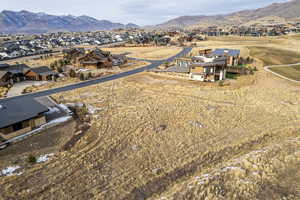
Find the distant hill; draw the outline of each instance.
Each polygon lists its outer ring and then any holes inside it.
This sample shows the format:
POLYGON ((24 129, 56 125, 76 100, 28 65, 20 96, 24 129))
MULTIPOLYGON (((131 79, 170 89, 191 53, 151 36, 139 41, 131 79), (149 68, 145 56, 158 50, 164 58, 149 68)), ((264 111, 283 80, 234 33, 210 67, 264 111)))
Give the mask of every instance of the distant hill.
POLYGON ((274 3, 266 7, 253 10, 246 10, 229 14, 209 16, 203 16, 205 15, 197 16, 184 16, 173 19, 166 22, 158 25, 153 28, 175 28, 198 27, 204 27, 214 25, 224 26, 229 25, 242 25, 248 23, 250 20, 253 24, 257 20, 269 18, 270 19, 274 17, 276 19, 280 19, 280 21, 299 21, 300 13, 300 0, 293 0, 283 3, 274 3))
POLYGON ((27 34, 40 33, 54 32, 63 31, 88 31, 105 30, 109 30, 123 28, 137 28, 138 26, 131 23, 126 25, 119 23, 115 23, 105 20, 98 20, 94 18, 87 16, 80 16, 78 17, 70 15, 66 16, 59 16, 51 15, 43 13, 34 13, 26 11, 22 11, 18 12, 4 10, 0 14, 0 32, 5 34, 10 33, 12 34, 17 33, 23 33, 27 34))

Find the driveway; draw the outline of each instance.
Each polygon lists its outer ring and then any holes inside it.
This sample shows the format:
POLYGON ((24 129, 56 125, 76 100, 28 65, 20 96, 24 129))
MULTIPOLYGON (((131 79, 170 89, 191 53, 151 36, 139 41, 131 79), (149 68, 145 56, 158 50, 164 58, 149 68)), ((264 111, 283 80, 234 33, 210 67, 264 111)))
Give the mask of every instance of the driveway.
POLYGON ((21 95, 24 89, 31 86, 37 86, 42 85, 47 83, 47 81, 23 81, 25 82, 15 83, 12 88, 10 88, 6 96, 9 97, 11 97, 21 95))

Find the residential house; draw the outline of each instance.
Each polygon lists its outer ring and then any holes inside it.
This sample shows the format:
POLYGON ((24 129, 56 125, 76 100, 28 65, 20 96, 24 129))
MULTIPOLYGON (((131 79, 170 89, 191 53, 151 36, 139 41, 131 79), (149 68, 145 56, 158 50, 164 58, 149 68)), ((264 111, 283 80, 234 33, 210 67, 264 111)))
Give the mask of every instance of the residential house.
POLYGON ((220 57, 218 58, 213 58, 209 61, 203 62, 198 62, 194 63, 189 66, 190 70, 190 78, 194 80, 204 81, 215 82, 213 81, 225 80, 226 76, 227 61, 227 57, 220 57))
POLYGON ((0 86, 6 86, 10 84, 11 84, 12 80, 11 77, 11 73, 6 71, 0 71, 0 86))
POLYGON ((78 58, 77 59, 77 64, 79 64, 79 65, 93 70, 94 69, 107 68, 111 68, 113 63, 112 64, 113 59, 112 54, 111 56, 110 52, 99 50, 101 49, 97 49, 92 51, 91 51, 86 54, 85 55, 78 58))
POLYGON ((72 49, 67 49, 63 50, 64 58, 68 60, 72 63, 76 62, 76 59, 81 56, 84 56, 85 55, 85 51, 84 48, 74 48, 72 49))
POLYGON ((49 67, 45 66, 40 66, 42 67, 32 68, 25 74, 27 80, 44 81, 54 80, 58 77, 58 73, 50 69, 49 67))
POLYGON ((26 133, 46 123, 46 119, 44 114, 49 110, 45 105, 43 105, 35 100, 30 98, 24 98, 20 100, 18 99, 8 100, 2 101, 0 104, 0 137, 1 137, 7 140, 21 135, 26 133))
POLYGON ((222 57, 227 57, 227 65, 230 66, 237 66, 239 61, 240 55, 240 50, 236 49, 215 49, 210 55, 210 57, 215 57, 213 58, 222 57))
POLYGON ((124 55, 112 55, 113 60, 112 61, 113 66, 117 66, 122 65, 127 63, 128 61, 127 57, 124 55))
POLYGON ((7 68, 6 68, 3 70, 11 73, 11 75, 13 82, 18 82, 26 80, 25 75, 30 69, 30 67, 24 64, 18 64, 14 65, 11 65, 7 68))
POLYGON ((10 65, 8 64, 0 64, 0 71, 7 69, 10 65))

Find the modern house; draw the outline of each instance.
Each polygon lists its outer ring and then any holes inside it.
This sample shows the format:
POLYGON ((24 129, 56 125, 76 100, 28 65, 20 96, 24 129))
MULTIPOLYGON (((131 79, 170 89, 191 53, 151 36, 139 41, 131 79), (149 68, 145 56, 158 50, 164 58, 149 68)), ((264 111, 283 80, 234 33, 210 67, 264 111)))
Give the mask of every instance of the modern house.
POLYGON ((50 69, 49 67, 45 66, 40 66, 42 67, 32 68, 25 74, 27 80, 44 81, 54 80, 58 77, 58 73, 50 69))
POLYGON ((21 135, 26 133, 46 123, 46 118, 44 114, 50 109, 33 99, 27 98, 23 98, 21 101, 17 99, 10 100, 6 100, 0 103, 0 137, 1 137, 7 140, 21 135))
POLYGON ((227 60, 227 58, 225 57, 221 57, 217 58, 214 58, 210 61, 206 62, 202 62, 194 63, 189 66, 190 68, 190 78, 194 80, 205 81, 212 82, 221 80, 225 80, 226 76, 227 60))
POLYGON ((205 81, 212 82, 226 79, 226 76, 228 63, 235 65, 238 60, 239 56, 239 50, 233 51, 235 50, 217 49, 213 51, 210 49, 199 50, 199 56, 187 57, 179 58, 175 60, 175 65, 164 70, 166 72, 171 72, 189 74, 191 79, 201 81, 205 81))
POLYGON ((213 58, 222 57, 227 57, 227 65, 230 66, 237 66, 239 61, 240 55, 240 50, 236 49, 215 49, 210 55, 210 57, 215 57, 213 58))

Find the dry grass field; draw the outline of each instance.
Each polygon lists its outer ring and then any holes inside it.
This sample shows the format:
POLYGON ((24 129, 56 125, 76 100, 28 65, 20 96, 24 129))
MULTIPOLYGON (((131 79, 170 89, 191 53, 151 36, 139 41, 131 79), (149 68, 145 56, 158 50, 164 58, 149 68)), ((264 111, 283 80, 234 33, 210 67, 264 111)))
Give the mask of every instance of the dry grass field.
POLYGON ((8 91, 8 88, 6 87, 0 87, 0 98, 4 98, 6 95, 8 91))
POLYGON ((115 54, 130 53, 128 56, 130 57, 137 58, 153 60, 157 60, 166 59, 178 53, 182 50, 182 48, 176 47, 119 47, 115 48, 103 48, 103 50, 109 51, 115 54))
POLYGON ((19 58, 16 60, 7 61, 8 64, 19 64, 17 63, 27 64, 29 66, 35 68, 33 67, 48 66, 49 68, 50 64, 51 64, 56 61, 61 59, 64 56, 61 54, 56 54, 51 57, 41 59, 38 55, 37 57, 33 59, 34 58, 29 58, 25 57, 23 58, 19 58))
POLYGON ((291 79, 298 81, 300 81, 300 65, 294 65, 296 66, 291 66, 275 67, 269 69, 273 71, 273 72, 277 73, 291 79))
MULTIPOLYGON (((92 116, 91 127, 86 134, 71 150, 59 153, 52 159, 46 163, 36 165, 19 176, 0 177, 0 199, 143 199, 205 199, 209 200, 248 199, 300 199, 300 167, 300 137, 300 85, 286 81, 264 71, 260 55, 281 47, 288 49, 290 44, 284 37, 279 45, 277 39, 260 52, 256 52, 257 47, 267 46, 258 42, 252 45, 256 49, 251 49, 248 41, 237 38, 238 42, 231 39, 232 47, 240 48, 245 55, 256 55, 258 71, 252 76, 242 77, 226 86, 222 87, 183 80, 175 77, 168 77, 152 73, 144 73, 115 81, 55 95, 55 99, 60 102, 83 102, 95 111, 92 116)), ((207 45, 225 46, 230 43, 227 38, 223 41, 206 41, 207 45)), ((271 60, 282 61, 281 54, 269 54, 271 60)))

